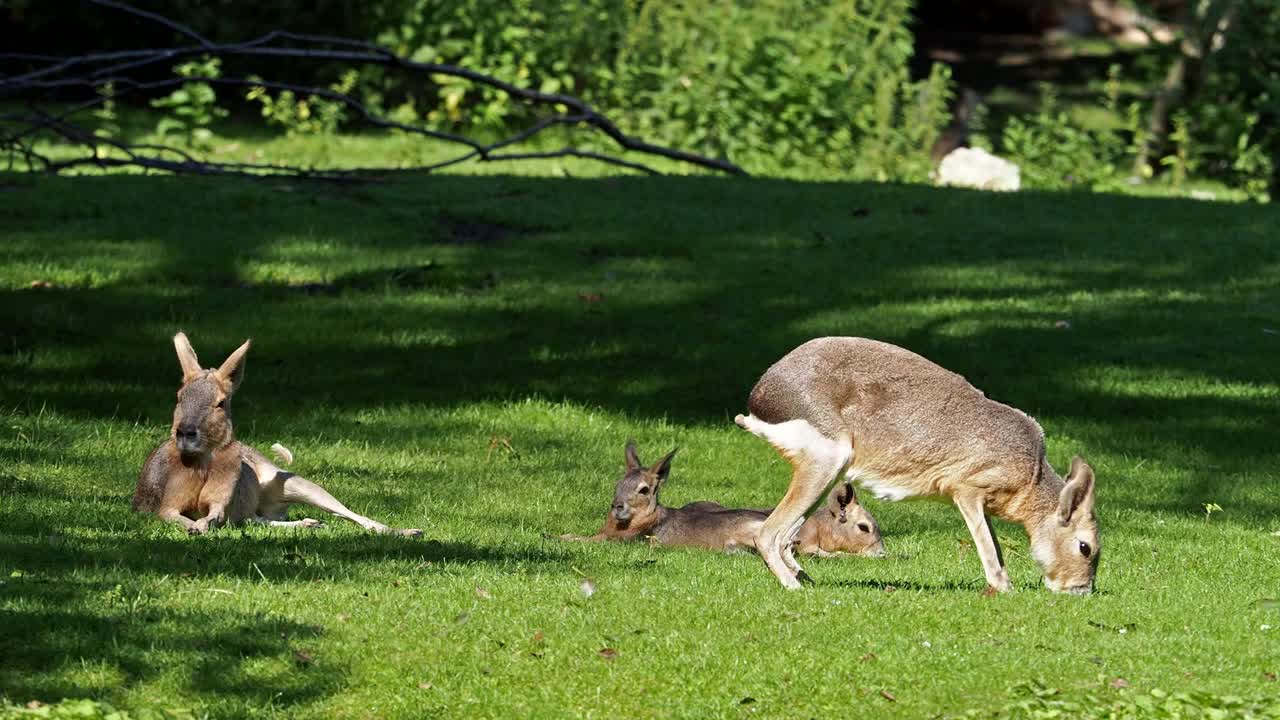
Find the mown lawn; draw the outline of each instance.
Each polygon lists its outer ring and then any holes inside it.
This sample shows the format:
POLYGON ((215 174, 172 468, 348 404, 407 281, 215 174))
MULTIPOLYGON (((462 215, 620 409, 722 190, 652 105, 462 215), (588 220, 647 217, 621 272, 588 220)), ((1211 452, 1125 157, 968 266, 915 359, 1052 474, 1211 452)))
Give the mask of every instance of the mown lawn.
POLYGON ((217 717, 773 717, 1019 715, 1122 706, 1158 717, 1172 701, 1231 710, 1262 702, 1280 714, 1280 608, 1260 600, 1280 597, 1280 254, 1278 212, 1268 207, 1086 195, 994 195, 911 187, 696 178, 567 178, 448 175, 355 186, 142 177, 4 178, 0 209, 0 696, 16 704, 74 698, 217 717), (960 514, 942 503, 867 503, 886 531, 887 559, 808 560, 815 586, 786 594, 755 557, 618 545, 563 544, 542 534, 592 531, 601 523, 627 438, 636 438, 646 459, 680 446, 664 501, 767 505, 781 497, 789 469, 765 444, 732 425, 759 373, 798 342, 831 333, 890 340, 933 359, 1040 419, 1057 468, 1080 452, 1097 468, 1104 550, 1096 595, 1069 598, 1044 591, 1020 527, 998 526, 1017 592, 989 599, 960 514), (247 336, 255 341, 236 408, 239 436, 262 449, 279 440, 297 453, 295 468, 373 518, 426 530, 421 541, 369 536, 336 519, 319 531, 228 530, 194 539, 128 509, 143 456, 166 435, 180 373, 168 338, 185 329, 206 365, 217 363, 247 336))

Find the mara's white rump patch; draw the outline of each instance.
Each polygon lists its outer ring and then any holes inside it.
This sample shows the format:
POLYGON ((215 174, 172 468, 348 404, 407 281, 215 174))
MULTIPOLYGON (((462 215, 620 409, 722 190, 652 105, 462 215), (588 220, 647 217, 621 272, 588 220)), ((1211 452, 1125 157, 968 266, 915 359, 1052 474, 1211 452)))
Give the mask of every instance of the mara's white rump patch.
POLYGON ((825 464, 829 463, 841 471, 850 463, 853 457, 852 443, 826 437, 815 428, 807 420, 798 419, 776 424, 767 423, 750 415, 737 415, 734 420, 739 426, 766 440, 784 455, 791 459, 798 460, 805 458, 821 461, 825 464))

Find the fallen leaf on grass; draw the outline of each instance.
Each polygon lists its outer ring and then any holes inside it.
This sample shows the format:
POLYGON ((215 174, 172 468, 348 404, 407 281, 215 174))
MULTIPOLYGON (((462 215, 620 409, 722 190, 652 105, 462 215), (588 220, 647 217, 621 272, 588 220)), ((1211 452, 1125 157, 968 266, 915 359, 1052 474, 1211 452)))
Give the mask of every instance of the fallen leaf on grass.
POLYGON ((466 612, 461 612, 455 619, 455 624, 462 625, 469 621, 470 613, 466 612))
POLYGON ((740 705, 748 705, 757 701, 752 696, 747 696, 742 698, 739 702, 740 705))
POLYGON ((350 614, 341 613, 336 616, 336 619, 340 622, 348 622, 351 618, 350 614))
POLYGON ((882 697, 891 702, 896 702, 896 697, 891 692, 882 689, 879 693, 882 697))
POLYGON ((29 287, 32 289, 52 289, 58 287, 55 283, 45 280, 35 280, 30 283, 29 287))
POLYGON ((475 593, 479 598, 487 600, 491 599, 492 597, 491 593, 485 588, 480 586, 475 586, 475 593))
POLYGON ((859 659, 862 662, 869 662, 877 660, 878 656, 873 652, 869 652, 862 655, 859 659))
POLYGON ((584 578, 579 585, 579 589, 583 596, 589 598, 596 592, 597 588, 596 584, 588 578, 584 578))
POLYGON ((1129 687, 1129 683, 1123 678, 1116 678, 1109 683, 1110 687, 1114 689, 1123 689, 1129 687))
POLYGON ((36 710, 44 706, 43 702, 36 700, 32 700, 27 703, 26 706, 27 709, 36 710))
POLYGON ((432 683, 428 682, 421 682, 416 686, 420 689, 425 690, 429 690, 433 687, 432 683))
POLYGON ((589 303, 600 303, 604 298, 603 293, 592 293, 580 292, 576 295, 582 302, 589 303))
POLYGON ((886 593, 891 593, 896 592, 898 588, 892 584, 883 586, 883 591, 886 593))
POLYGON ((852 212, 852 216, 860 218, 864 218, 869 216, 871 212, 868 208, 864 207, 855 208, 852 212))
POLYGON ((538 644, 543 642, 545 638, 543 631, 539 630, 534 633, 530 641, 535 644, 538 644))
POLYGON ((609 647, 605 647, 598 651, 598 655, 605 660, 614 660, 618 655, 618 651, 609 647))
POLYGON ((995 587, 991 585, 987 585, 980 595, 987 598, 994 597, 998 595, 998 591, 995 587))
POLYGON ((1054 327, 1060 329, 1071 329, 1071 322, 1065 319, 1061 319, 1054 322, 1054 327))
POLYGON ((303 667, 311 665, 314 661, 314 657, 308 650, 299 650, 294 653, 294 661, 303 667))
POLYGON ((1280 599, 1266 598, 1262 598, 1257 601, 1257 608, 1265 610, 1280 610, 1280 599))
POLYGON ((1277 673, 1275 672, 1268 671, 1263 673, 1264 678, 1268 681, 1273 682, 1277 681, 1277 673))

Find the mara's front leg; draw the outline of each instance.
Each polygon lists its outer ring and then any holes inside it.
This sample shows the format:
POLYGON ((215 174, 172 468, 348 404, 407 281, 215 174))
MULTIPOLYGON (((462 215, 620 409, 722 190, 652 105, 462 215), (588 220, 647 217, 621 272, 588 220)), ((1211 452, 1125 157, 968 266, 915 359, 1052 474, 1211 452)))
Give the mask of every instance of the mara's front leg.
POLYGON ((178 510, 172 507, 163 508, 157 513, 157 517, 163 521, 178 524, 185 530, 190 533, 195 525, 194 521, 184 515, 178 510))
POLYGON ((998 543, 985 512, 982 500, 978 498, 962 497, 957 496, 954 501, 964 518, 970 532, 983 567, 987 582, 991 587, 1000 592, 1009 592, 1012 588, 1009 576, 1003 562, 998 543))

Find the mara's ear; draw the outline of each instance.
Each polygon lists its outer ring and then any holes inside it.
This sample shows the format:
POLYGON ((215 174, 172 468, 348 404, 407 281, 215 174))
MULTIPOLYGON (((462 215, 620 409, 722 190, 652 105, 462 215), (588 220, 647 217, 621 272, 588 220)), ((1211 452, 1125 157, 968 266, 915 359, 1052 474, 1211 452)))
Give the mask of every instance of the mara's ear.
POLYGON ((838 516, 840 522, 846 522, 846 510, 850 505, 857 506, 858 504, 852 484, 847 481, 841 481, 830 493, 828 497, 828 505, 831 511, 838 516))
POLYGON ((202 372, 196 353, 184 332, 178 332, 173 338, 173 342, 182 371, 184 383, 202 372))
POLYGON ((626 470, 629 472, 636 470, 642 469, 644 466, 639 457, 637 451, 635 440, 629 440, 626 445, 625 452, 626 470))
POLYGON ((1075 456, 1072 461, 1071 468, 1059 498, 1058 515, 1059 523, 1065 526, 1070 523, 1072 519, 1082 513, 1092 513, 1094 505, 1094 499, 1095 477, 1092 469, 1080 456, 1075 456))
POLYGON ((229 385, 230 393, 234 393, 238 388, 244 377, 246 357, 251 345, 251 340, 247 340, 229 356, 218 369, 216 373, 221 380, 229 385))
POLYGON ((653 465, 650 470, 657 478, 659 482, 664 481, 670 473, 671 463, 674 456, 677 452, 679 448, 675 448, 653 465))

